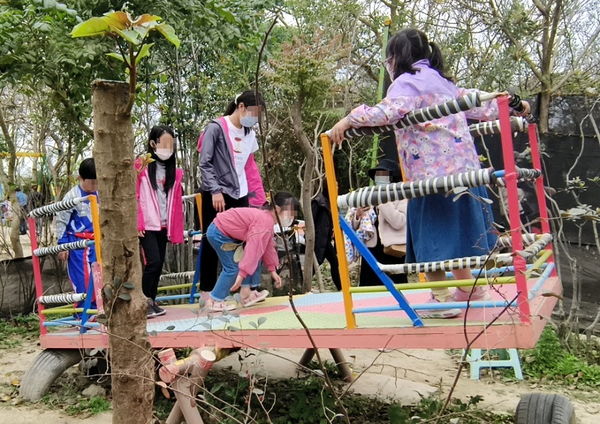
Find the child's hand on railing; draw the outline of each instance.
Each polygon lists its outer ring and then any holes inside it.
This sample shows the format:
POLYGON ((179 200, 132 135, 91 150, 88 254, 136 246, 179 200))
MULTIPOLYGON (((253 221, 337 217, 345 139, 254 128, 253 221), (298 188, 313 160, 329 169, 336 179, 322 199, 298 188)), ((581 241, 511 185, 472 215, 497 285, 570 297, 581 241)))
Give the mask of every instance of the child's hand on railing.
POLYGON ((351 128, 351 125, 348 119, 344 117, 333 126, 328 132, 330 138, 333 143, 337 144, 341 144, 345 137, 344 135, 345 131, 351 128))

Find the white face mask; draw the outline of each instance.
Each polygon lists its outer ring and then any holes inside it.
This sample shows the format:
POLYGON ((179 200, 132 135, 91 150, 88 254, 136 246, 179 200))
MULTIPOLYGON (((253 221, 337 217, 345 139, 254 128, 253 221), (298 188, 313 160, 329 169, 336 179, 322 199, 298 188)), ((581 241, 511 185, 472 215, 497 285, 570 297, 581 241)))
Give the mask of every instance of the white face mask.
POLYGON ((251 115, 247 115, 240 118, 240 122, 243 127, 250 128, 254 127, 258 122, 258 116, 251 115))
POLYGON ((160 159, 164 161, 169 159, 173 154, 173 150, 171 149, 161 148, 157 148, 155 151, 156 156, 160 159))
POLYGON ((283 214, 279 216, 279 217, 282 227, 290 227, 292 224, 294 220, 294 217, 288 214, 283 214))
POLYGON ((390 177, 388 176, 377 176, 377 174, 374 178, 374 181, 376 185, 382 185, 389 184, 390 182, 390 177))

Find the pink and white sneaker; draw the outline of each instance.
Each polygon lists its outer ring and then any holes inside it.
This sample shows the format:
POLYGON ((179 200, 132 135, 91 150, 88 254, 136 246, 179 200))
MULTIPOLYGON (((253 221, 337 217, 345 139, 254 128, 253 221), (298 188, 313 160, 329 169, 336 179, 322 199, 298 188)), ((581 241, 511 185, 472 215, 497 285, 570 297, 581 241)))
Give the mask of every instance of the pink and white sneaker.
MULTIPOLYGON (((417 312, 421 318, 428 319, 444 319, 455 318, 461 314, 461 310, 456 308, 450 309, 428 309, 418 310, 417 312)), ((434 304, 442 304, 444 303, 439 301, 439 300, 432 296, 427 303, 434 304)))
POLYGON ((206 300, 205 307, 206 311, 211 312, 222 312, 229 311, 237 309, 237 305, 223 301, 219 302, 210 297, 206 300))
POLYGON ((263 290, 261 291, 250 291, 250 294, 245 298, 241 298, 240 296, 240 303, 241 303, 243 307, 248 307, 256 304, 265 300, 269 295, 269 291, 267 290, 263 290))

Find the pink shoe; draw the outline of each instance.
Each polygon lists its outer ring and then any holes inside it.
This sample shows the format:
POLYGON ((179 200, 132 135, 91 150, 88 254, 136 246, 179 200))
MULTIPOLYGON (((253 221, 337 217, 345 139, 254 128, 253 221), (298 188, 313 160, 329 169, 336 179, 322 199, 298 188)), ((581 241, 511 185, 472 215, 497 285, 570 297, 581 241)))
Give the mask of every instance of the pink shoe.
POLYGON ((240 298, 240 303, 241 303, 243 307, 248 307, 256 304, 263 301, 267 298, 269 294, 269 290, 263 290, 259 292, 257 291, 251 291, 249 296, 245 298, 240 298))
MULTIPOLYGON (((484 301, 492 299, 487 287, 481 286, 477 286, 473 291, 470 297, 470 301, 484 301)), ((470 286, 467 291, 458 288, 454 291, 453 296, 454 301, 460 302, 464 302, 469 300, 469 296, 471 292, 470 286)))
MULTIPOLYGON (((461 314, 461 310, 456 308, 451 309, 428 309, 418 310, 417 312, 421 318, 428 319, 442 319, 455 318, 461 314)), ((436 304, 444 303, 433 297, 433 295, 427 303, 436 304)))
POLYGON ((237 306, 233 304, 224 302, 225 301, 216 301, 210 297, 209 297, 205 304, 205 307, 208 312, 222 312, 234 310, 238 307, 237 306))

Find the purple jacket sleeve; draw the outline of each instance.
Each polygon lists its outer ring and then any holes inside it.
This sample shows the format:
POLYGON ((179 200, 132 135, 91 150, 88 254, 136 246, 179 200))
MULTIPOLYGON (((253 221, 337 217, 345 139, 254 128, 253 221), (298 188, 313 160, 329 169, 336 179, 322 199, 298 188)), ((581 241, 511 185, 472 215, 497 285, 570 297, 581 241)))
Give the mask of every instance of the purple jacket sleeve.
POLYGON ((400 120, 406 114, 415 108, 415 98, 407 96, 400 96, 392 98, 385 98, 378 104, 371 107, 362 105, 354 109, 347 117, 353 128, 366 127, 375 127, 392 124, 400 120))

